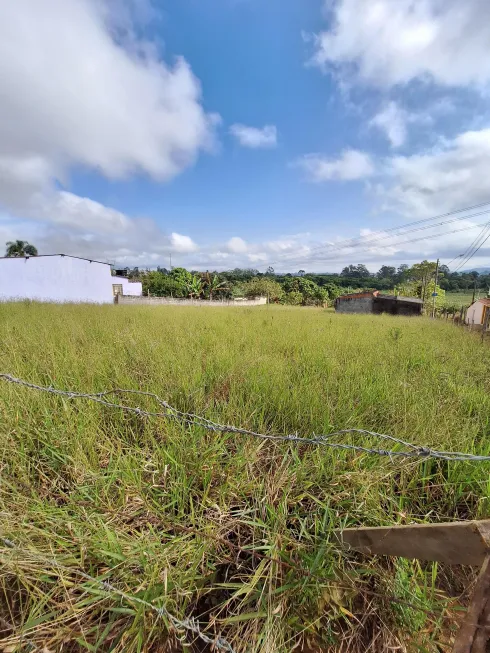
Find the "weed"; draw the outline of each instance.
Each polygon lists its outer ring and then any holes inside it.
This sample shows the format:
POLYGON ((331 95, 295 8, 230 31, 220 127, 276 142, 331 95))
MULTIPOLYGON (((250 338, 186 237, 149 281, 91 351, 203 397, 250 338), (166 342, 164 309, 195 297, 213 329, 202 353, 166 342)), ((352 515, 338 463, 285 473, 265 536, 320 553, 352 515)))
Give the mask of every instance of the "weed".
MULTIPOLYGON (((0 626, 0 649, 12 651, 21 633, 41 649, 122 653, 178 651, 180 636, 135 603, 109 598, 76 573, 77 568, 104 578, 127 593, 163 606, 178 617, 194 617, 210 636, 220 633, 240 652, 336 651, 447 650, 458 604, 462 572, 414 562, 370 558, 337 550, 330 531, 343 526, 426 522, 486 516, 489 492, 488 465, 383 459, 344 452, 252 440, 244 436, 212 433, 166 421, 118 413, 97 405, 72 402, 3 383, 0 387, 0 533, 29 551, 58 559, 64 570, 49 568, 36 558, 0 551, 0 616, 14 628, 0 626)), ((180 409, 261 432, 312 434, 345 428, 367 428, 440 449, 489 454, 490 351, 473 336, 442 321, 366 315, 337 315, 330 311, 281 307, 235 308, 58 306, 20 303, 0 306, 0 369, 40 384, 93 392, 119 387, 153 391, 180 409)))

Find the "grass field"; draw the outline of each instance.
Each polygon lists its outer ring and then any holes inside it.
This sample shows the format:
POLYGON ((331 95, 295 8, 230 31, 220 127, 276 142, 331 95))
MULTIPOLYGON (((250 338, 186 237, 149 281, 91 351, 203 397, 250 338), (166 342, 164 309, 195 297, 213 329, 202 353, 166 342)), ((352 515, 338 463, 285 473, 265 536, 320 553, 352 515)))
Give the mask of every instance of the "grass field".
MULTIPOLYGON (((0 381, 0 534, 15 543, 15 548, 0 547, 0 651, 28 650, 26 643, 40 651, 162 652, 182 650, 181 639, 195 651, 211 650, 130 599, 114 597, 80 575, 77 570, 101 577, 128 594, 166 608, 178 618, 194 617, 209 637, 224 636, 236 651, 447 651, 461 612, 470 570, 341 552, 332 541, 331 531, 342 526, 395 524, 477 518, 489 515, 490 465, 393 459, 310 446, 263 441, 236 434, 219 434, 156 418, 147 418, 79 400, 70 401, 0 381)), ((439 319, 336 315, 328 310, 278 307, 228 308, 51 306, 20 303, 0 306, 0 370, 42 385, 94 393, 116 387, 153 391, 177 408, 261 432, 311 434, 358 426, 440 449, 490 454, 490 348, 476 337, 439 319)), ((125 398, 137 407, 159 409, 150 400, 125 398)), ((359 442, 368 446, 376 442, 364 436, 359 442)))
MULTIPOLYGON (((451 306, 455 306, 459 308, 462 306, 468 306, 472 303, 473 297, 473 291, 471 290, 467 292, 446 292, 445 298, 446 300, 446 305, 451 306)), ((476 299, 483 298, 487 296, 487 291, 480 289, 475 294, 476 299)))

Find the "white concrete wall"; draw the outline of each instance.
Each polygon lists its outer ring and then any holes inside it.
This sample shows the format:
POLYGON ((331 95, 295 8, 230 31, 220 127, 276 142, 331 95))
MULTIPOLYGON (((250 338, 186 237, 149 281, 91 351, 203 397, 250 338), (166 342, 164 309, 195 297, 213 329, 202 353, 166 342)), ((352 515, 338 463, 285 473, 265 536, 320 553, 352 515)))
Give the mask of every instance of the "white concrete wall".
POLYGON ((144 296, 138 297, 125 296, 118 296, 118 304, 133 305, 170 305, 191 306, 208 307, 212 306, 217 307, 244 306, 255 306, 267 304, 267 297, 260 297, 255 299, 235 300, 201 300, 180 298, 160 297, 148 297, 144 296))
POLYGON ((111 269, 109 265, 66 256, 42 256, 25 258, 6 258, 0 259, 0 301, 27 299, 50 302, 78 302, 109 303, 113 302, 111 269))
POLYGON ((476 301, 468 308, 465 320, 466 324, 471 325, 473 324, 478 325, 482 325, 484 304, 480 301, 476 301))
POLYGON ((115 284, 121 284, 123 287, 123 295, 128 296, 142 296, 142 283, 137 281, 131 281, 125 277, 115 276, 114 275, 112 283, 115 284))

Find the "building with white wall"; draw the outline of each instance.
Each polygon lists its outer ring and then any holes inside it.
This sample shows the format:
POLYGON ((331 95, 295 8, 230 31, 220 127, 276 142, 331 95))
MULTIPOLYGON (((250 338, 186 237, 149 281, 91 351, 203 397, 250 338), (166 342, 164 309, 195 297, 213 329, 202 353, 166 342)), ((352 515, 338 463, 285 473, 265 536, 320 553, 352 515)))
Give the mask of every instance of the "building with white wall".
POLYGON ((112 276, 113 293, 114 295, 133 296, 142 296, 142 283, 138 281, 130 281, 127 277, 117 276, 112 276))
POLYGON ((465 319, 466 324, 471 325, 479 326, 484 324, 487 314, 490 310, 490 298, 477 299, 468 309, 466 314, 465 319))
POLYGON ((111 274, 111 268, 109 264, 82 258, 61 254, 59 255, 44 255, 33 257, 22 257, 0 258, 0 301, 12 301, 26 299, 47 302, 68 302, 113 303, 113 278, 111 274))

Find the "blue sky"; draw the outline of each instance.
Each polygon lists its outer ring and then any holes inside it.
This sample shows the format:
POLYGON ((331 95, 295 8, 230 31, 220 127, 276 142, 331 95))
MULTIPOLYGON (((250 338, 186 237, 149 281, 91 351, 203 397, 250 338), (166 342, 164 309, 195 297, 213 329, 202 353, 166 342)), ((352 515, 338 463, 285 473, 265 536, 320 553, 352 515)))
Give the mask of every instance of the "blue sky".
MULTIPOLYGON (((423 232, 424 240, 407 244, 408 237, 371 236, 374 232, 490 200, 490 133, 488 119, 490 8, 484 0, 468 0, 463 6, 455 0, 209 0, 121 0, 44 0, 18 0, 0 7, 0 80, 4 89, 0 109, 0 239, 31 239, 42 253, 64 252, 141 266, 166 265, 171 253, 174 263, 208 270, 240 266, 264 268, 271 262, 276 269, 339 270, 344 264, 365 262, 370 268, 440 256, 447 263, 477 236, 486 216, 468 218, 423 232), (339 241, 357 237, 356 246, 340 248, 339 241)), ((490 248, 482 248, 471 264, 488 265, 490 248)))

